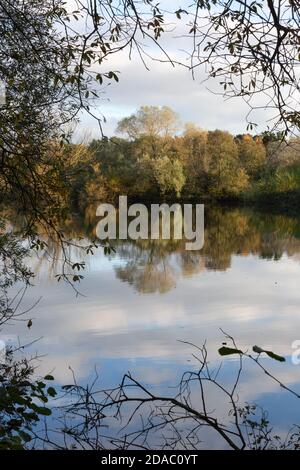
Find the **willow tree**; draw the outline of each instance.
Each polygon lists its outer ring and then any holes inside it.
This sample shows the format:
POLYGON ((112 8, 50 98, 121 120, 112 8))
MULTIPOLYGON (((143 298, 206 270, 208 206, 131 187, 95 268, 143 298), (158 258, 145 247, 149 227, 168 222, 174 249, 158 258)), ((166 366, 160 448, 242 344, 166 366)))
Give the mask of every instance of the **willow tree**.
POLYGON ((142 106, 136 113, 124 118, 118 123, 117 132, 124 134, 127 134, 130 139, 136 139, 145 136, 156 138, 159 137, 166 137, 174 135, 180 128, 178 115, 168 106, 164 106, 160 107, 156 106, 142 106))

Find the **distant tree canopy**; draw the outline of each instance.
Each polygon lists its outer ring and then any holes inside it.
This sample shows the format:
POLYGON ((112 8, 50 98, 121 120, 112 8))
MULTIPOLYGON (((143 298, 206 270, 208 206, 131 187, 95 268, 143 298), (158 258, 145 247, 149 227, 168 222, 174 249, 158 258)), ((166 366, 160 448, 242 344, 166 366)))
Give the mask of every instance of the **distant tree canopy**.
MULTIPOLYGON (((75 162, 73 190, 69 205, 82 209, 91 203, 102 199, 114 201, 121 194, 126 194, 132 198, 199 198, 223 200, 234 199, 247 199, 251 200, 259 198, 275 200, 279 197, 284 201, 284 195, 289 195, 294 198, 296 192, 299 200, 300 178, 300 140, 296 137, 283 142, 280 135, 273 134, 273 138, 266 139, 265 134, 252 136, 248 134, 234 136, 223 130, 206 131, 189 122, 184 127, 184 131, 171 135, 160 131, 164 125, 155 128, 155 134, 151 125, 143 127, 143 132, 137 132, 135 138, 127 132, 127 139, 116 137, 95 140, 78 150, 78 154, 85 153, 85 163, 75 162)), ((146 122, 149 114, 151 119, 154 112, 159 113, 165 107, 144 106, 129 118, 141 116, 146 122)), ((127 118, 120 121, 117 129, 127 124, 127 118)), ((71 153, 75 155, 77 146, 73 145, 71 153)), ((173 110, 168 110, 169 114, 177 117, 173 110)))
POLYGON ((209 192, 213 195, 219 197, 232 195, 237 195, 248 186, 248 177, 238 158, 238 149, 233 137, 229 133, 217 130, 208 133, 207 142, 207 153, 209 160, 207 176, 209 181, 209 192))
MULTIPOLYGON (((0 77, 6 85, 6 104, 0 108, 0 184, 3 197, 17 197, 20 205, 30 213, 30 227, 34 228, 34 220, 53 221, 63 205, 65 190, 62 181, 68 183, 68 165, 60 155, 60 147, 67 141, 71 123, 77 120, 81 109, 93 114, 102 85, 119 79, 118 71, 110 68, 109 57, 123 51, 135 49, 143 62, 148 62, 153 51, 154 58, 176 65, 182 65, 194 72, 202 64, 206 64, 207 76, 217 78, 226 96, 241 96, 252 106, 263 106, 257 97, 265 93, 269 101, 263 105, 275 111, 279 128, 287 132, 299 127, 299 90, 297 72, 299 61, 299 4, 294 1, 268 0, 262 4, 257 2, 219 0, 193 1, 183 9, 180 2, 168 2, 164 0, 159 4, 151 0, 136 1, 132 0, 75 0, 71 3, 60 0, 0 0, 1 34, 0 55, 0 77), (177 43, 179 49, 187 51, 184 57, 172 56, 177 43), (172 42, 172 47, 168 48, 168 40, 172 42), (151 52, 146 48, 152 44, 151 52)), ((168 108, 146 107, 121 122, 118 129, 133 140, 146 136, 153 139, 173 136, 178 130, 177 116, 168 108)), ((249 147, 243 158, 248 161, 248 172, 254 174, 262 156, 256 155, 256 164, 249 163, 249 155, 254 152, 249 147)), ((172 171, 180 175, 177 162, 172 171)), ((166 164, 165 153, 157 155, 166 164)))
POLYGON ((245 135, 240 138, 236 139, 236 141, 238 148, 239 157, 242 164, 247 173, 250 177, 254 177, 258 175, 259 171, 261 171, 264 166, 266 162, 266 148, 261 137, 252 138, 250 135, 245 135))
POLYGON ((170 108, 166 106, 161 107, 153 106, 142 106, 136 113, 121 120, 118 125, 117 130, 118 133, 125 134, 132 139, 136 139, 144 135, 151 137, 165 137, 174 135, 179 129, 179 120, 177 114, 170 108))

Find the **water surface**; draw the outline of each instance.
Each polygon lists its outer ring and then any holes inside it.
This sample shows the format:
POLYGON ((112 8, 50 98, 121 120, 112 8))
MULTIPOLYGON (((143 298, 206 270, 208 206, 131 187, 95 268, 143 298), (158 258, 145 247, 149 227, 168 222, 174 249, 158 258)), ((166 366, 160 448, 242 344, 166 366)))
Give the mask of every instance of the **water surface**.
MULTIPOLYGON (((41 356, 40 373, 52 372, 59 384, 71 382, 73 370, 79 382, 91 381, 96 367, 101 376, 103 386, 116 385, 123 373, 130 370, 135 377, 157 389, 172 392, 169 387, 175 385, 184 370, 197 367, 191 347, 178 341, 182 340, 200 345, 206 340, 211 364, 220 362, 218 351, 224 338, 220 328, 234 336, 240 347, 250 347, 255 344, 286 356, 286 364, 278 364, 268 359, 265 363, 286 383, 300 389, 300 367, 291 363, 292 342, 300 338, 300 218, 236 208, 213 208, 206 211, 204 248, 200 252, 185 251, 183 242, 171 240, 124 242, 116 243, 116 253, 106 257, 100 249, 92 256, 85 258, 86 266, 85 278, 80 285, 80 292, 85 295, 77 297, 67 284, 58 283, 54 276, 56 267, 44 258, 30 260, 36 272, 35 286, 28 290, 25 302, 28 307, 41 297, 40 303, 32 312, 33 326, 29 331, 22 323, 5 329, 6 338, 14 342, 19 335, 23 343, 41 337, 40 341, 31 347, 32 352, 36 350, 41 356)), ((273 382, 252 368, 242 377, 240 391, 242 401, 254 401, 268 408, 273 422, 282 430, 300 420, 298 401, 290 397, 273 382)), ((96 220, 87 213, 84 221, 74 221, 68 225, 73 237, 93 238, 96 220)), ((234 359, 224 359, 224 375, 229 380, 236 363, 234 359)), ((72 254, 82 260, 82 252, 72 254)))

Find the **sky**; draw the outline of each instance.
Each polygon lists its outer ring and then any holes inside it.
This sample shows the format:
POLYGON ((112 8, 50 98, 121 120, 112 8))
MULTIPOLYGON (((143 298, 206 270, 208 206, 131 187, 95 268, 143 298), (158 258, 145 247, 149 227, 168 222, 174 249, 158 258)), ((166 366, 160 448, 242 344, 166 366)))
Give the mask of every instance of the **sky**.
MULTIPOLYGON (((122 51, 113 54, 94 71, 102 74, 111 71, 118 71, 119 83, 101 84, 101 98, 93 112, 106 119, 102 123, 103 134, 109 137, 114 134, 119 120, 132 114, 144 105, 169 106, 179 115, 182 123, 193 122, 203 130, 225 129, 233 134, 248 133, 247 125, 249 121, 259 124, 251 133, 256 134, 268 130, 272 130, 278 118, 276 109, 271 110, 272 89, 268 90, 271 96, 256 93, 251 104, 256 110, 249 115, 250 107, 240 98, 225 100, 222 96, 223 87, 219 84, 220 78, 207 81, 208 74, 204 67, 198 67, 194 79, 188 68, 178 65, 174 69, 170 63, 147 60, 148 71, 134 49, 130 60, 129 56, 129 44, 122 51)), ((194 39, 190 31, 194 20, 195 4, 189 0, 160 0, 159 7, 164 13, 164 32, 159 40, 159 47, 150 39, 137 32, 135 38, 149 56, 165 60, 160 48, 166 51, 177 62, 188 64, 187 60, 194 49, 194 39), (174 12, 180 8, 190 11, 188 15, 182 14, 178 21, 174 12)), ((97 121, 84 112, 72 138, 76 141, 87 141, 93 138, 103 137, 97 121)), ((106 2, 98 1, 98 11, 104 19, 99 28, 103 38, 110 42, 110 34, 107 24, 111 22, 111 16, 105 7, 106 2)), ((80 34, 85 33, 89 37, 93 27, 90 19, 79 15, 79 20, 69 24, 80 34)), ((152 14, 145 2, 136 1, 135 5, 144 19, 152 18, 152 14)), ((199 31, 204 34, 208 27, 207 12, 203 11, 197 19, 199 31)), ((124 27, 123 12, 118 8, 123 3, 118 1, 110 3, 116 8, 115 13, 124 27)), ((76 0, 66 0, 67 8, 70 12, 77 9, 76 0)), ((127 37, 114 45, 122 48, 128 40, 127 37)), ((205 40, 200 49, 200 55, 204 56, 205 40)), ((126 23, 129 29, 134 27, 126 16, 126 23)), ((237 84, 241 78, 236 76, 237 84)), ((215 67, 219 63, 214 61, 215 67)), ((298 103, 293 102, 293 107, 298 103)))
MULTIPOLYGON (((108 136, 113 135, 119 120, 134 113, 140 106, 145 105, 169 106, 178 113, 182 124, 192 121, 201 128, 209 130, 218 129, 227 130, 234 134, 247 132, 247 125, 246 118, 249 108, 243 100, 237 98, 226 100, 219 94, 221 90, 216 80, 205 81, 206 75, 204 69, 200 70, 197 76, 193 79, 191 72, 185 68, 179 66, 173 67, 169 64, 151 61, 147 64, 151 70, 146 69, 139 59, 134 54, 130 61, 126 54, 119 54, 110 63, 111 68, 119 71, 119 82, 111 84, 102 88, 101 99, 96 108, 96 112, 104 115, 106 121, 103 125, 103 133, 108 136)), ((76 128, 76 135, 80 138, 93 138, 101 135, 97 121, 89 116, 83 114, 80 125, 76 128)), ((264 122, 263 116, 264 112, 260 111, 255 116, 258 123, 264 122)), ((265 130, 266 122, 257 129, 265 130)))
MULTIPOLYGON (((97 105, 96 114, 105 116, 106 121, 103 125, 104 135, 110 136, 114 134, 119 120, 134 113, 140 106, 145 105, 169 106, 178 113, 182 122, 193 122, 201 128, 209 130, 218 129, 227 130, 234 134, 247 132, 247 122, 246 118, 249 108, 243 100, 237 98, 225 101, 221 95, 222 89, 218 83, 220 79, 205 81, 207 74, 204 68, 197 68, 194 80, 188 68, 179 65, 173 68, 171 64, 147 59, 147 65, 150 70, 146 69, 136 51, 133 50, 130 60, 129 55, 129 49, 111 55, 109 60, 102 65, 96 72, 118 71, 119 82, 101 86, 101 100, 97 105)), ((193 47, 193 40, 191 36, 186 34, 187 23, 183 21, 175 26, 174 19, 168 21, 168 14, 166 20, 166 31, 159 42, 162 48, 168 52, 174 60, 184 63, 193 47)), ((82 115, 81 123, 77 128, 75 134, 79 139, 88 139, 101 136, 97 121, 88 115, 82 115)), ((267 119, 271 116, 262 108, 254 113, 251 120, 257 122, 260 126, 255 132, 261 132, 267 129, 267 119)), ((165 59, 157 47, 145 39, 140 40, 147 54, 158 59, 165 59)), ((262 107, 264 100, 261 96, 256 104, 262 107)), ((177 6, 172 2, 172 10, 177 6)), ((183 7, 187 0, 183 0, 183 7)))

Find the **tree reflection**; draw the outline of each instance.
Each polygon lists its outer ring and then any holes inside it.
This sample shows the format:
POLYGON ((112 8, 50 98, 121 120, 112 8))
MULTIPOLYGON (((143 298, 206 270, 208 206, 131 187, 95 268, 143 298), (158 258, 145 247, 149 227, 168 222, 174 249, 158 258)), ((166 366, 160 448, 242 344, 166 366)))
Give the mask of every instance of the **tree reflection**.
POLYGON ((163 293, 175 287, 177 278, 196 275, 206 270, 225 271, 231 267, 233 255, 244 256, 258 256, 264 259, 278 260, 285 254, 289 256, 299 256, 300 250, 300 241, 299 232, 300 224, 299 219, 280 215, 268 215, 247 209, 214 207, 206 212, 205 244, 201 251, 185 251, 185 241, 150 240, 130 241, 124 243, 118 242, 117 252, 121 258, 128 260, 125 266, 117 267, 116 274, 118 278, 131 284, 140 293, 158 292, 163 293))
MULTIPOLYGON (((283 255, 297 259, 300 257, 300 218, 290 216, 266 213, 247 208, 232 208, 218 206, 205 209, 205 241, 203 249, 199 251, 185 251, 186 240, 119 240, 113 241, 118 261, 115 270, 117 278, 132 285, 134 289, 141 293, 166 293, 175 287, 179 278, 199 275, 206 270, 223 271, 230 269, 233 256, 257 256, 263 259, 275 261, 281 259, 283 255)), ((69 238, 77 242, 75 247, 70 246, 69 258, 78 258, 88 264, 90 258, 77 248, 80 244, 85 245, 95 240, 95 229, 97 222, 95 215, 96 211, 95 207, 90 206, 83 215, 66 218, 63 229, 69 238)), ((43 265, 46 257, 50 277, 59 270, 59 259, 63 258, 60 245, 55 243, 52 239, 46 239, 47 245, 47 254, 43 257, 42 252, 34 267, 37 272, 43 265), (53 261, 49 266, 49 258, 53 261)))

